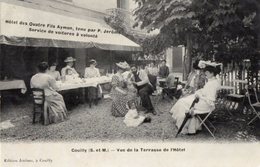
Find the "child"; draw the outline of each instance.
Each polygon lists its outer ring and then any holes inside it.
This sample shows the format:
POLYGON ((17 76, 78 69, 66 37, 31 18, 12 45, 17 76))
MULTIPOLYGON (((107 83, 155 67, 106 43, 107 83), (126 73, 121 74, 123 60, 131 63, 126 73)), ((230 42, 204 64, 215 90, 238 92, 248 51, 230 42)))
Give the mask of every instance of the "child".
POLYGON ((73 73, 72 69, 68 68, 66 70, 66 74, 65 78, 67 82, 72 83, 81 83, 82 81, 79 77, 79 75, 77 74, 73 74, 73 73))
POLYGON ((127 109, 128 107, 129 109, 126 115, 125 114, 124 124, 125 122, 126 126, 131 127, 136 127, 142 123, 145 122, 143 123, 147 122, 151 122, 151 118, 150 117, 140 116, 138 114, 136 107, 135 101, 129 101, 127 105, 127 109))

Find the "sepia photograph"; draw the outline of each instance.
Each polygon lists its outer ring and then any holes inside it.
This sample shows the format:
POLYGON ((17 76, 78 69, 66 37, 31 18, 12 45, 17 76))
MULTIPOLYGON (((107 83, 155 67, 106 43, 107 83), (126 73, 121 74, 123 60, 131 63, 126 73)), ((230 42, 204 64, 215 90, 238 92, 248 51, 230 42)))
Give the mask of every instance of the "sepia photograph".
POLYGON ((49 0, 0 0, 0 135, 1 159, 0 166, 71 166, 221 166, 246 166, 259 167, 260 139, 260 0, 254 0, 49 0), (113 164, 112 159, 118 163, 113 164), (124 156, 129 156, 126 161, 124 156))

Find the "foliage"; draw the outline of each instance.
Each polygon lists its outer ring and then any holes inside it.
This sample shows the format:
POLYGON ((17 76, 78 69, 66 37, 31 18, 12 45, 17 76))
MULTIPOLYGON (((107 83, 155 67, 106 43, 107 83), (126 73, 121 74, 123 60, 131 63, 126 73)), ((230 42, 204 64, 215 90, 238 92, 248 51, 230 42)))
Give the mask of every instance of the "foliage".
POLYGON ((256 0, 178 0, 135 0, 139 3, 139 7, 135 12, 136 18, 136 22, 135 26, 139 26, 142 28, 146 28, 149 30, 160 29, 160 33, 156 38, 155 42, 160 41, 160 47, 155 49, 154 53, 170 46, 176 46, 181 44, 189 47, 190 54, 208 59, 212 59, 214 58, 220 61, 232 60, 239 61, 243 58, 250 58, 256 54, 257 35, 256 32, 256 20, 257 6, 260 3, 256 0))

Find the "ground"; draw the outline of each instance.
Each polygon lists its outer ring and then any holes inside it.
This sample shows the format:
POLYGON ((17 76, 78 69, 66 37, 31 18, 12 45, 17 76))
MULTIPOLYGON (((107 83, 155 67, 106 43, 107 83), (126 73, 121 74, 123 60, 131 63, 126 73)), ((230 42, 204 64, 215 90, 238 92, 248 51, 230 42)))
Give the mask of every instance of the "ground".
MULTIPOLYGON (((169 111, 172 105, 168 100, 160 100, 156 107, 161 112, 158 116, 150 115, 152 119, 151 123, 146 123, 134 128, 127 127, 123 122, 123 118, 116 118, 111 115, 110 111, 111 103, 111 99, 102 99, 98 105, 91 108, 89 108, 88 104, 81 104, 69 111, 69 119, 63 122, 46 126, 39 123, 32 124, 32 103, 28 100, 21 104, 15 104, 7 103, 2 106, 1 117, 1 141, 5 142, 20 141, 33 141, 37 142, 42 141, 50 141, 54 142, 63 141, 126 141, 155 141, 161 142, 165 141, 169 142, 174 141, 192 141, 196 142, 201 141, 228 142, 254 142, 260 140, 260 120, 250 126, 247 125, 247 115, 239 114, 236 113, 232 116, 219 108, 211 118, 212 123, 216 126, 217 130, 215 134, 216 138, 215 140, 211 137, 209 133, 204 129, 199 133, 195 135, 180 135, 176 138, 177 129, 174 124, 169 111), (14 126, 5 129, 5 125, 9 124, 14 126)), ((157 102, 157 97, 152 98, 153 103, 157 102)))

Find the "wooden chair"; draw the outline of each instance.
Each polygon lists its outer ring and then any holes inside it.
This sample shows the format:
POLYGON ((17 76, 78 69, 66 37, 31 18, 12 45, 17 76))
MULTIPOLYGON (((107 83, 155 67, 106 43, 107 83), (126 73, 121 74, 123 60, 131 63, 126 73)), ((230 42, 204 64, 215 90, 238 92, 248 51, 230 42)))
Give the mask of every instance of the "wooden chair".
POLYGON ((258 117, 260 120, 260 105, 257 94, 255 87, 253 87, 254 93, 256 100, 256 102, 254 103, 252 103, 252 99, 251 101, 249 90, 247 84, 246 87, 246 97, 247 97, 250 109, 252 110, 255 115, 248 123, 249 126, 252 122, 253 123, 258 117))
MULTIPOLYGON (((245 98, 245 96, 244 92, 239 92, 239 91, 235 85, 235 89, 233 93, 232 94, 228 94, 226 97, 226 98, 229 102, 229 105, 227 107, 228 110, 238 110, 238 109, 243 107, 244 102, 245 98)), ((242 91, 243 89, 244 91, 243 86, 247 84, 247 81, 243 80, 233 80, 233 83, 236 85, 238 84, 240 88, 241 85, 242 87, 242 91)))
POLYGON ((47 106, 45 102, 45 94, 43 89, 37 88, 32 88, 31 91, 32 89, 33 103, 33 123, 32 121, 33 125, 36 121, 36 114, 40 114, 42 116, 40 117, 43 121, 42 122, 42 124, 46 125, 47 123, 48 113, 49 115, 47 108, 47 106), (47 111, 47 113, 44 112, 47 111))

